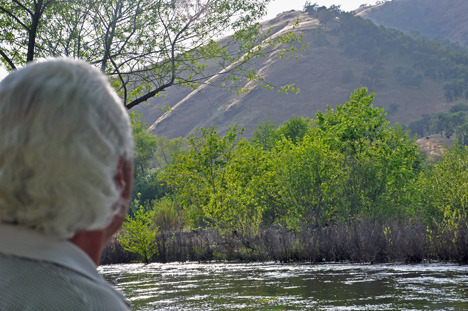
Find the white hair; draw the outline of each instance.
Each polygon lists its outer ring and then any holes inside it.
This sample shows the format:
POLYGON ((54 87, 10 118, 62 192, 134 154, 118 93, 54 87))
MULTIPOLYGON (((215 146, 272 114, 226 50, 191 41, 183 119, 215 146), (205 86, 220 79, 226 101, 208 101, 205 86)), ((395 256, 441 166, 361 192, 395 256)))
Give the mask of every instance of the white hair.
POLYGON ((78 231, 102 229, 107 226, 119 211, 117 204, 121 194, 114 181, 121 156, 130 160, 133 155, 133 142, 129 117, 121 101, 102 72, 82 61, 61 58, 35 62, 11 73, 0 83, 0 221, 31 228, 40 232, 65 239, 70 238, 78 231))

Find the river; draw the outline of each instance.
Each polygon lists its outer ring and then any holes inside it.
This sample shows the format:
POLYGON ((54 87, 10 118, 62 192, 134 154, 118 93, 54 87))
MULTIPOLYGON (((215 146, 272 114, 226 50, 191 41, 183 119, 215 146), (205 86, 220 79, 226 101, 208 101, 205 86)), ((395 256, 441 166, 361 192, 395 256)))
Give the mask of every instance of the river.
POLYGON ((374 265, 358 264, 323 264, 319 265, 297 264, 253 263, 248 264, 222 263, 207 264, 189 263, 180 263, 160 264, 154 263, 149 265, 137 264, 107 265, 99 267, 100 273, 126 295, 133 305, 133 310, 201 310, 205 311, 218 310, 468 310, 468 267, 451 264, 427 264, 415 265, 381 264, 374 265))

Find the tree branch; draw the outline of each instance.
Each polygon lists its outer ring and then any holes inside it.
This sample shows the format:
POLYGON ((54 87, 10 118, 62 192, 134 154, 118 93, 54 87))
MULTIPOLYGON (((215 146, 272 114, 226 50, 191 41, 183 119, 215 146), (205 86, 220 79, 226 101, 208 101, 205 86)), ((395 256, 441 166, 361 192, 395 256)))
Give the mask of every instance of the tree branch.
POLYGON ((30 10, 17 0, 13 0, 13 2, 14 2, 20 6, 20 7, 26 11, 32 16, 34 15, 30 10))
POLYGON ((4 50, 0 50, 0 54, 10 66, 13 69, 17 69, 13 62, 12 61, 3 51, 4 50))
POLYGON ((8 10, 3 7, 0 6, 0 10, 4 12, 8 15, 14 19, 24 28, 28 31, 30 30, 29 27, 24 24, 21 20, 8 10))
POLYGON ((123 77, 120 72, 117 65, 113 59, 111 57, 110 60, 115 68, 117 72, 119 78, 122 84, 123 90, 124 88, 124 93, 123 102, 126 103, 127 99, 127 89, 126 84, 123 78, 123 77))
POLYGON ((135 106, 153 97, 160 92, 161 92, 165 89, 173 85, 175 80, 173 79, 167 83, 148 93, 143 96, 136 99, 130 103, 129 104, 125 104, 125 107, 129 110, 135 106))

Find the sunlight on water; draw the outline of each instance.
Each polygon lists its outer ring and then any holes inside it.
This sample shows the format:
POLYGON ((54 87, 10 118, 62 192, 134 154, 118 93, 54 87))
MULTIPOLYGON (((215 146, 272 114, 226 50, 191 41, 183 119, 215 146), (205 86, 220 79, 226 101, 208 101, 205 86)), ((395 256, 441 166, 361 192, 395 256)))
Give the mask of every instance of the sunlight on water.
POLYGON ((133 305, 133 310, 201 310, 205 311, 218 310, 468 310, 468 267, 449 264, 405 265, 373 265, 327 264, 321 265, 258 263, 254 264, 212 264, 182 263, 160 264, 153 263, 148 265, 138 264, 109 265, 99 267, 100 273, 126 295, 133 305))

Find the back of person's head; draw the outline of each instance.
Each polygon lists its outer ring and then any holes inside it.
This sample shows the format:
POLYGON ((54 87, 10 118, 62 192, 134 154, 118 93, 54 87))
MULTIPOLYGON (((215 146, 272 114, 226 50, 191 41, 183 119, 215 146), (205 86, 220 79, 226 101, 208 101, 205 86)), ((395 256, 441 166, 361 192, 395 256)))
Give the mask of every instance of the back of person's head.
POLYGON ((0 221, 34 229, 47 235, 56 236, 64 239, 72 237, 77 231, 102 229, 110 223, 114 216, 120 212, 117 207, 120 194, 114 179, 120 159, 132 159, 133 144, 128 116, 120 100, 103 73, 82 61, 67 59, 50 59, 30 64, 9 74, 0 84, 0 221))

